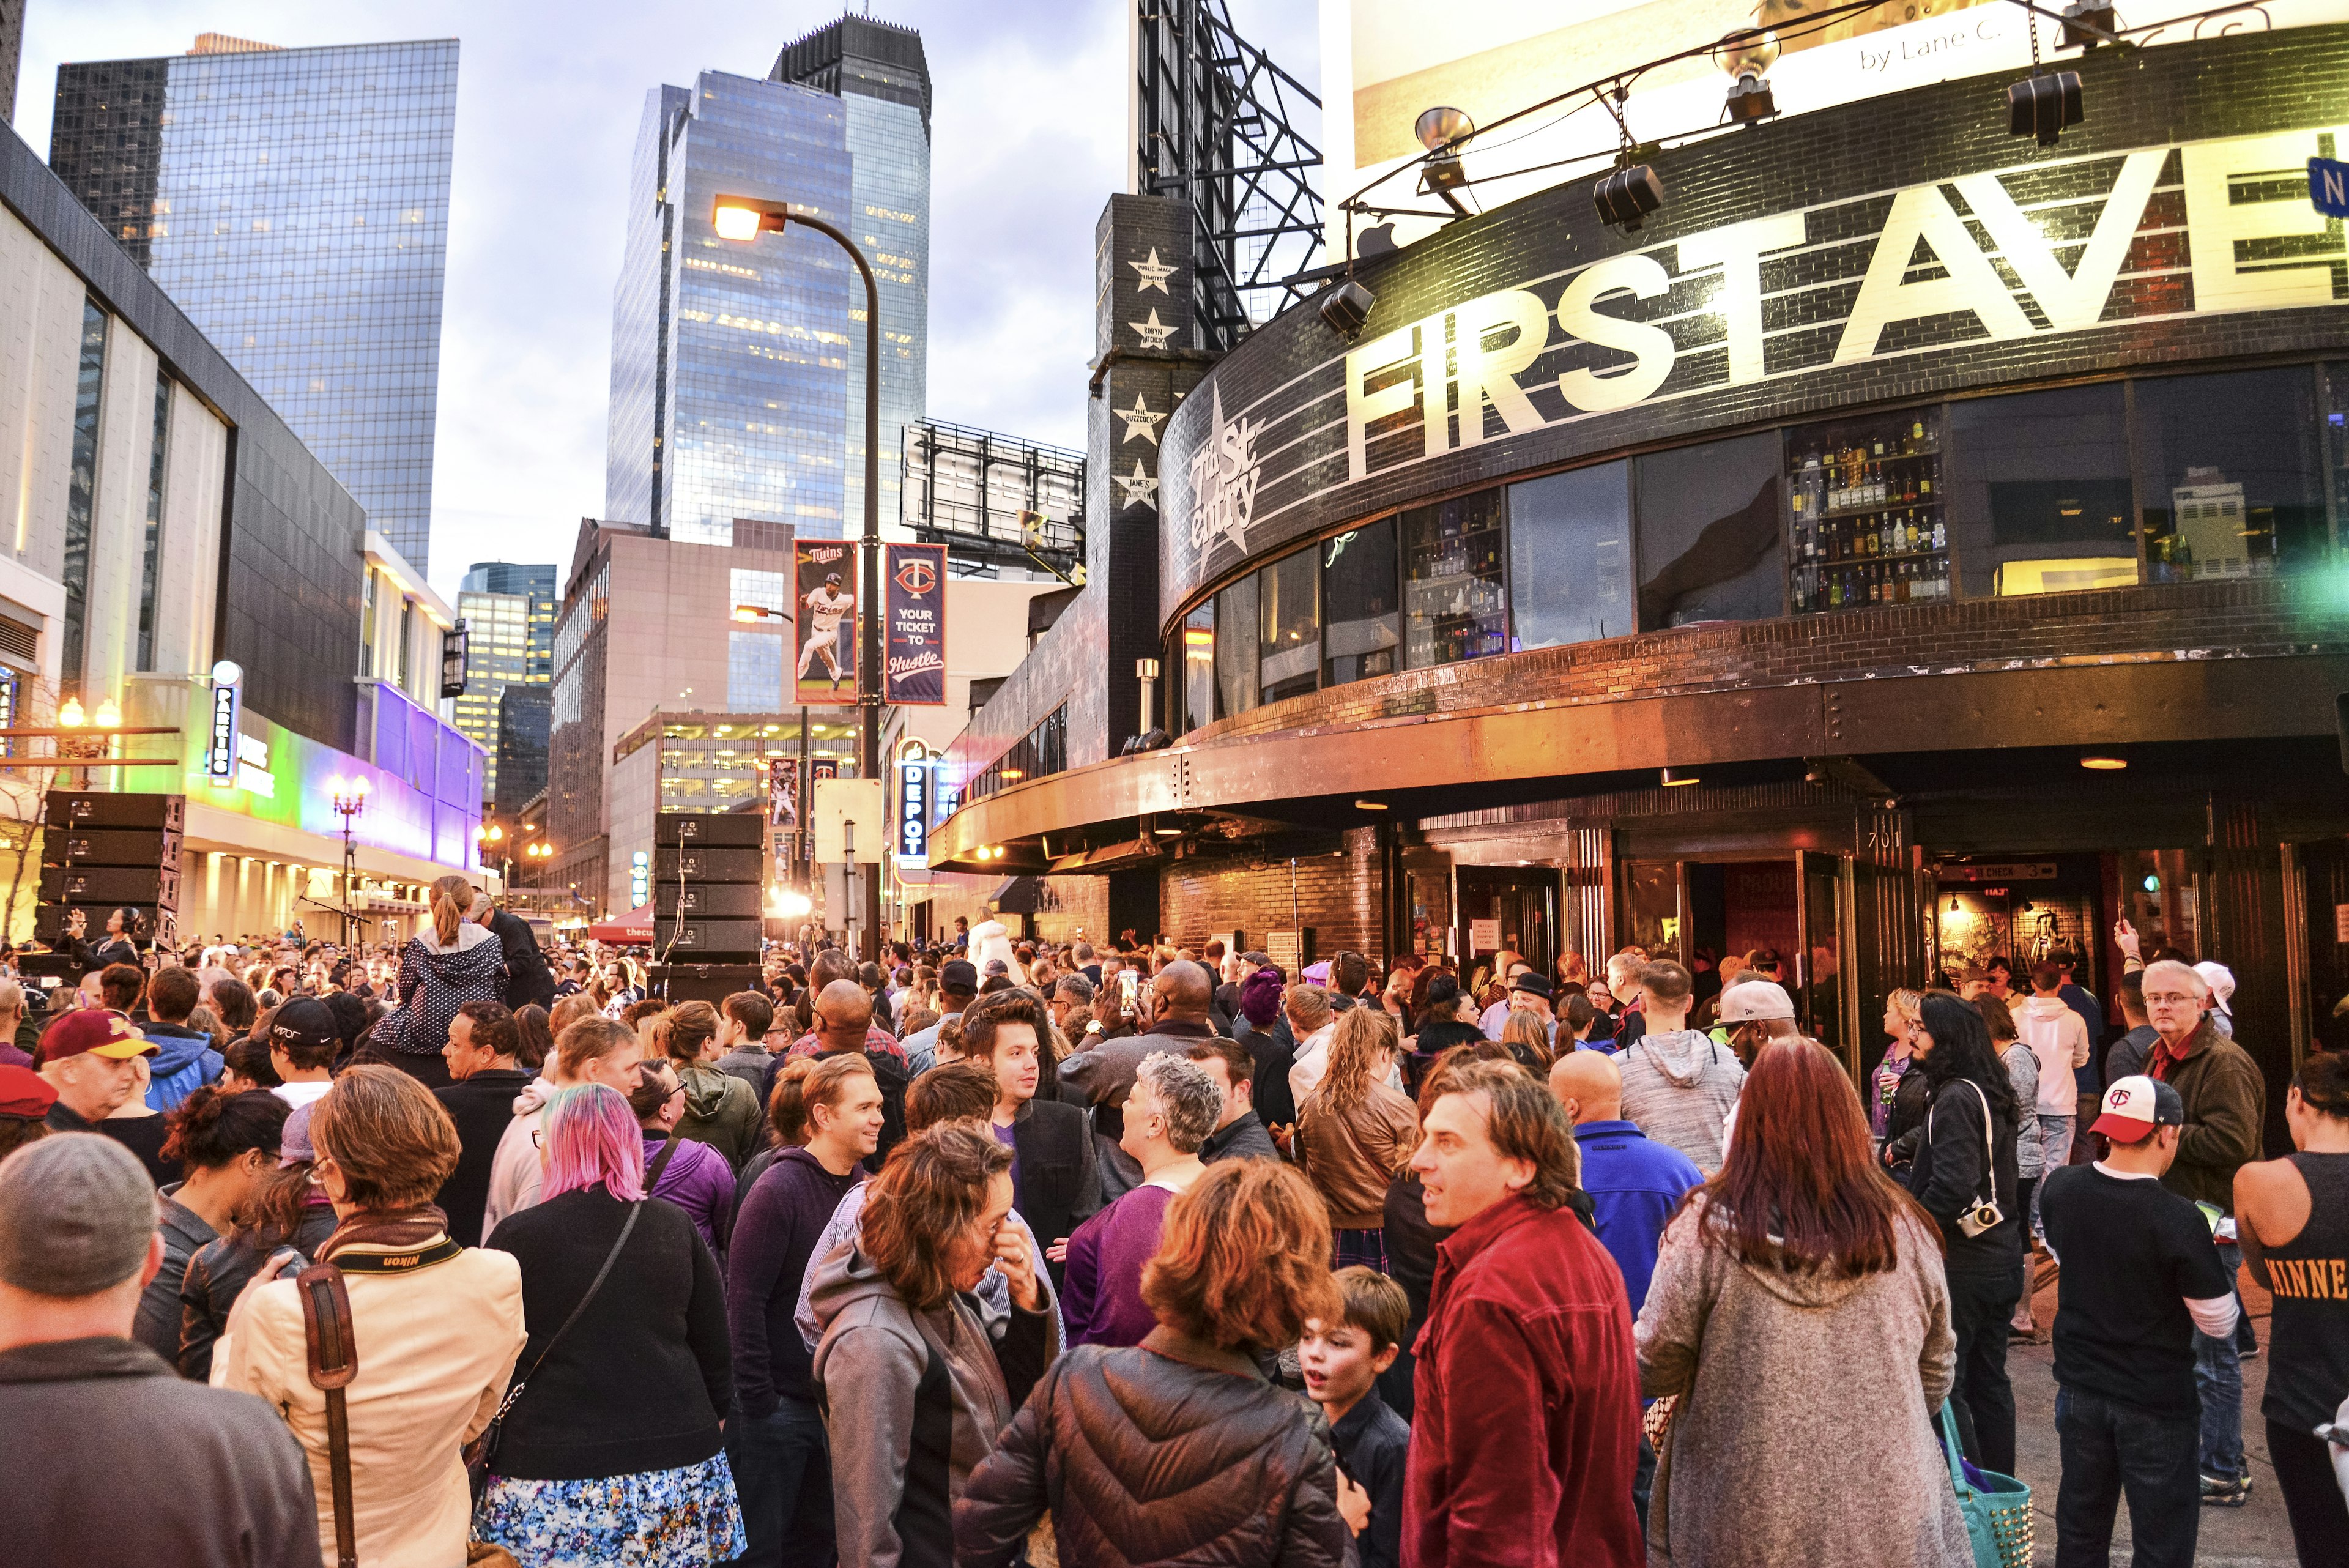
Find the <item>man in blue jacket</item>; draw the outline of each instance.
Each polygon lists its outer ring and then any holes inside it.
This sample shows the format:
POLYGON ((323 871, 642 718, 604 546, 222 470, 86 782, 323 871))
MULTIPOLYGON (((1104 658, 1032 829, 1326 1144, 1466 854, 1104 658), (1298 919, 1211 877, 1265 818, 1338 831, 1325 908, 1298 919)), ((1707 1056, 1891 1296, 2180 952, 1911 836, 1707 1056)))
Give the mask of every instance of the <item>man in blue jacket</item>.
POLYGON ((151 1076, 145 1101, 158 1113, 174 1110, 199 1086, 217 1081, 222 1068, 222 1057, 213 1047, 211 1034, 188 1027, 187 1020, 201 999, 201 987, 194 972, 176 965, 159 970, 148 982, 146 995, 149 1018, 141 1032, 159 1050, 150 1064, 151 1076))
MULTIPOLYGON (((1580 1184, 1593 1202, 1596 1236, 1620 1269, 1630 1314, 1637 1319, 1651 1282, 1663 1231, 1684 1193, 1704 1179, 1696 1165, 1678 1150, 1647 1137, 1635 1124, 1621 1117, 1620 1072, 1615 1056, 1597 1050, 1571 1050, 1560 1056, 1551 1070, 1550 1087, 1573 1126, 1581 1162, 1580 1184)), ((1644 1530, 1656 1459, 1643 1434, 1633 1488, 1634 1501, 1644 1530)))

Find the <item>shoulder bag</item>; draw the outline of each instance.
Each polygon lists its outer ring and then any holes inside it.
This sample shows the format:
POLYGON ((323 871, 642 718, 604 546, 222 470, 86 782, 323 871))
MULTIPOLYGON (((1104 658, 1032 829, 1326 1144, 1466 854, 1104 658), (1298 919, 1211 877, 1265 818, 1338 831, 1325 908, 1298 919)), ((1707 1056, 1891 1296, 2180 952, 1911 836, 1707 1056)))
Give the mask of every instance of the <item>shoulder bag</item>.
POLYGON ((2033 1559, 2033 1520, 2031 1487, 2013 1477, 1977 1468, 1962 1459, 1951 1402, 1945 1399, 1938 1417, 1942 1448, 1961 1516, 1964 1520, 1975 1568, 2029 1568, 2033 1559))
MULTIPOLYGON (((2004 1221, 2005 1217, 1996 1199, 1992 1116, 1984 1092, 1979 1085, 1969 1079, 1961 1081, 1972 1089, 1981 1102, 1984 1123, 1985 1158, 1983 1182, 1988 1195, 1977 1194, 1971 1207, 1960 1212, 1957 1222, 1962 1235, 1969 1239, 1979 1237, 2004 1221)), ((1931 1118, 1938 1106, 1928 1111, 1929 1140, 1931 1118)))
POLYGON ((631 1204, 620 1232, 584 1295, 522 1376, 513 1380, 487 1427, 462 1452, 471 1490, 477 1503, 486 1487, 504 1420, 528 1384, 571 1327, 574 1325, 604 1286, 644 1208, 643 1201, 631 1204))
POLYGON ((324 1392, 328 1436, 333 1517, 336 1535, 337 1568, 357 1568, 346 1388, 356 1379, 357 1366, 349 1299, 342 1273, 332 1263, 319 1262, 302 1270, 295 1281, 304 1317, 307 1374, 311 1385, 324 1392))

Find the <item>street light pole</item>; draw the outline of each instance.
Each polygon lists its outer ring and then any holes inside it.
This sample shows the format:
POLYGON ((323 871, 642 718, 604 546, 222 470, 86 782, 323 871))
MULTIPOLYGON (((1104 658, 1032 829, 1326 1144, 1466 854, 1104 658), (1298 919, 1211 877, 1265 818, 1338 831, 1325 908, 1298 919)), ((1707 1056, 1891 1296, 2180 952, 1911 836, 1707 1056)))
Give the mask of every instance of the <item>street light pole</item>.
MULTIPOLYGON (((782 233, 794 223, 828 235, 851 257, 863 279, 867 305, 864 418, 864 462, 859 649, 859 777, 880 779, 882 697, 879 612, 879 364, 881 349, 877 286, 867 258, 844 232, 820 219, 791 210, 790 203, 720 194, 713 205, 713 225, 719 238, 748 243, 762 232, 782 233)), ((878 909, 880 867, 877 863, 854 873, 865 882, 864 904, 868 910, 878 909)), ((878 959, 878 923, 868 919, 859 947, 861 959, 878 959)))
POLYGON ((369 786, 364 774, 347 778, 337 775, 328 780, 333 808, 342 816, 343 848, 341 929, 341 947, 350 950, 355 874, 354 818, 363 812, 369 786))

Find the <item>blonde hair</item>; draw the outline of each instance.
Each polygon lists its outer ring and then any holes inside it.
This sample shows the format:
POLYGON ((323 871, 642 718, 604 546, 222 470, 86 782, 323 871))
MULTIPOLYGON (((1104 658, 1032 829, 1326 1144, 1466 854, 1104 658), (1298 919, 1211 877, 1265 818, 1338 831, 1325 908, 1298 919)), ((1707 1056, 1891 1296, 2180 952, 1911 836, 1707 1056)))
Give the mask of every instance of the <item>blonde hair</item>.
POLYGON ((455 949, 473 893, 472 886, 466 876, 451 874, 438 877, 430 886, 429 902, 437 941, 444 949, 455 949))
POLYGON ((1905 988, 1893 990, 1887 995, 1888 1007, 1896 1012, 1913 1027, 1921 1024, 1921 1012, 1922 992, 1905 988))
POLYGON ((1381 1010, 1356 1006, 1339 1016, 1327 1050, 1327 1071, 1312 1097, 1332 1110, 1349 1107, 1366 1098, 1373 1080, 1383 1075, 1375 1071, 1379 1053, 1394 1053, 1399 1044, 1393 1021, 1381 1010))

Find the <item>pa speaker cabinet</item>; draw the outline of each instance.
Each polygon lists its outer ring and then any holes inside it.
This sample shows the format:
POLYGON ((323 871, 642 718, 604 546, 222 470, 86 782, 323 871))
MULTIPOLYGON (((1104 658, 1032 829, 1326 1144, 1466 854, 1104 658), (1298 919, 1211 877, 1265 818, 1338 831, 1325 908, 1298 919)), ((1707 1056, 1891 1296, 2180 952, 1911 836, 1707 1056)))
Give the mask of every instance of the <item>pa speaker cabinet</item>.
POLYGON ((655 849, 654 869, 656 885, 676 886, 681 877, 686 881, 760 884, 764 880, 763 851, 757 846, 706 848, 667 846, 655 849))
POLYGON ((167 829, 175 833, 184 832, 185 795, 148 794, 52 791, 47 794, 45 825, 53 831, 60 827, 96 827, 167 829))
MULTIPOLYGON (((35 938, 52 948, 64 948, 67 941, 67 926, 71 913, 78 909, 86 916, 85 942, 93 944, 104 940, 108 918, 118 906, 112 903, 64 905, 45 902, 35 909, 35 938)), ((158 934, 158 913, 152 907, 130 906, 139 919, 129 934, 134 940, 143 942, 154 940, 158 934)))
POLYGON ((758 964, 698 962, 651 965, 648 979, 652 991, 672 1005, 693 1000, 717 1004, 736 992, 756 989, 761 973, 758 964))
POLYGON ((174 829, 58 827, 51 826, 42 834, 42 860, 47 866, 142 867, 177 872, 181 869, 182 835, 174 829))
POLYGON ((756 961, 761 950, 761 926, 760 919, 698 919, 688 918, 681 922, 671 920, 656 922, 653 945, 656 952, 667 951, 677 957, 756 961))
POLYGON ((666 919, 682 912, 689 918, 758 919, 761 913, 761 888, 759 883, 676 881, 657 882, 654 898, 656 916, 666 919))
POLYGON ((756 814, 665 813, 657 815, 655 842, 657 846, 740 847, 761 848, 764 843, 764 818, 756 814))
POLYGON ((40 898, 50 904, 123 906, 177 913, 180 887, 180 872, 154 867, 121 867, 48 866, 41 872, 40 898))

